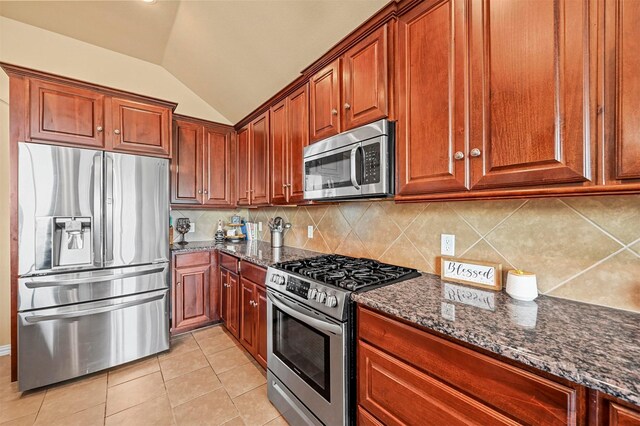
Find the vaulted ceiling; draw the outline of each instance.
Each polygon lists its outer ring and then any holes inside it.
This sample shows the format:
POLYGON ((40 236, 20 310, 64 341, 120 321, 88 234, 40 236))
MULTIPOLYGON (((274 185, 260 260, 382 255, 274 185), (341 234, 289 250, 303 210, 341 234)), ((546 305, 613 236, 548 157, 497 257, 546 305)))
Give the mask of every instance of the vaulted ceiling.
POLYGON ((0 15, 150 62, 161 65, 233 123, 238 121, 299 75, 302 70, 384 5, 388 0, 262 0, 158 1, 151 5, 140 0, 120 1, 4 1, 0 2, 0 15))

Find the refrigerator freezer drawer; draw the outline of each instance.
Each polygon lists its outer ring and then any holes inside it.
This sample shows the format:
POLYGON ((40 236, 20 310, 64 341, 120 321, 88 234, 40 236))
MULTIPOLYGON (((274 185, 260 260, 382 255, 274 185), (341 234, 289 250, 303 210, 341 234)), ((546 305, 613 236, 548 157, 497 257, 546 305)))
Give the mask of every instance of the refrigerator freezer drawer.
POLYGON ((21 278, 18 281, 18 311, 23 311, 75 304, 157 290, 166 289, 169 285, 169 264, 166 262, 157 264, 103 270, 21 278))
POLYGON ((19 357, 18 362, 18 379, 20 392, 102 370, 169 349, 168 289, 130 296, 51 309, 46 309, 19 313, 18 320, 19 357))

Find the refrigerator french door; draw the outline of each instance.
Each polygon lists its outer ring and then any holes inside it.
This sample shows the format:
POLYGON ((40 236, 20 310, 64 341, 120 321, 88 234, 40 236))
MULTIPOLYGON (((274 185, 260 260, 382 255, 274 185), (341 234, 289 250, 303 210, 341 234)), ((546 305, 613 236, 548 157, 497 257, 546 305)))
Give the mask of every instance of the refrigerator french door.
POLYGON ((155 158, 41 144, 19 143, 18 191, 19 211, 18 352, 18 378, 20 390, 26 390, 101 370, 165 350, 169 348, 169 249, 168 240, 169 192, 168 160, 155 158))

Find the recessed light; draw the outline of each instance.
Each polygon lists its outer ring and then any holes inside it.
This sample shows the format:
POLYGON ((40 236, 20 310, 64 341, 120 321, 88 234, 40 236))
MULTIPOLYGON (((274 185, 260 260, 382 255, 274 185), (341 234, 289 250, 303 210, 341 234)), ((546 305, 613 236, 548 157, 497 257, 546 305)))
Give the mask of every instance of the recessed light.
POLYGON ((142 0, 143 2, 151 4, 156 3, 157 0, 142 0))

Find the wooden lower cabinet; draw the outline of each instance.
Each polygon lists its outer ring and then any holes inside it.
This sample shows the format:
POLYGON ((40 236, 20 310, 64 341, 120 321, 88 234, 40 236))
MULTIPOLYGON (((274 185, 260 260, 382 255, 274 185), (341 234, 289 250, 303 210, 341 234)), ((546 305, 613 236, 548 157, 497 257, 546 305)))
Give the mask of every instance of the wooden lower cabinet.
POLYGON ((425 424, 425 419, 430 419, 428 424, 538 424, 551 425, 584 424, 586 420, 586 388, 562 379, 553 380, 488 356, 365 308, 359 307, 358 312, 358 371, 357 396, 359 406, 382 423, 389 425, 412 424, 425 424))
POLYGON ((590 391, 590 425, 605 426, 640 426, 640 407, 633 405, 601 392, 594 391, 590 391))
POLYGON ((210 324, 219 320, 218 300, 219 296, 217 285, 216 263, 211 261, 211 253, 207 251, 184 254, 178 254, 174 256, 174 264, 172 296, 172 334, 180 333, 210 324))
POLYGON ((220 304, 222 313, 221 318, 229 332, 237 338, 238 338, 239 334, 238 302, 239 298, 239 278, 237 274, 224 268, 220 267, 220 282, 221 300, 220 304))

